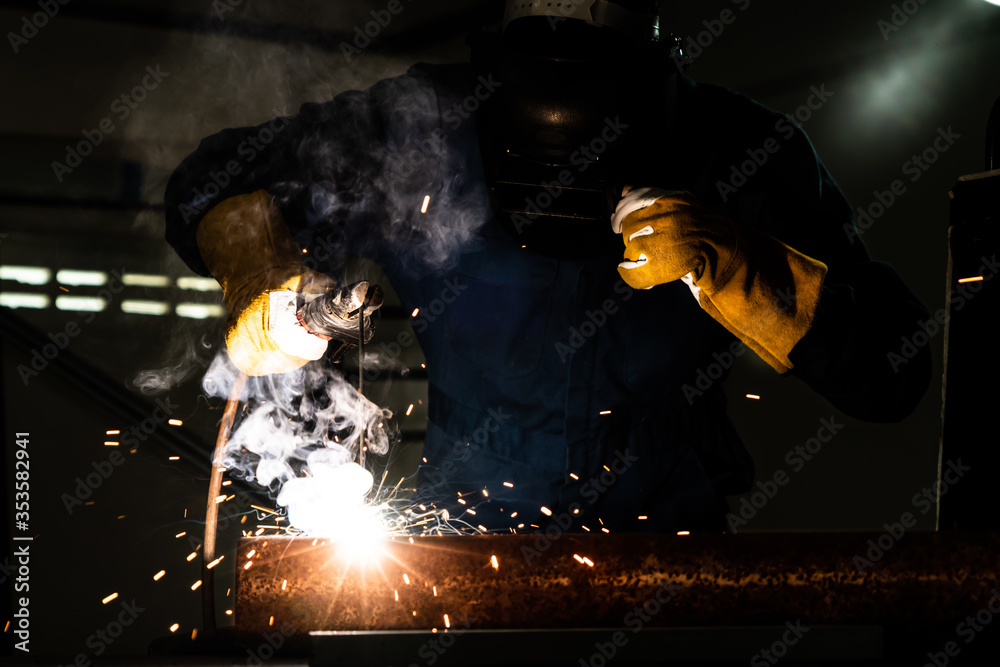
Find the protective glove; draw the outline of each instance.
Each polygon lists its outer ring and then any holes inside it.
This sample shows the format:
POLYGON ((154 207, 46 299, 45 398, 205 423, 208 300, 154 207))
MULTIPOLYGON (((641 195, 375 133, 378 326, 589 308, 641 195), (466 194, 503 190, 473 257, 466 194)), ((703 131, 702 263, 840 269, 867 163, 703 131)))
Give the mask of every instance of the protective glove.
POLYGON ((738 226, 733 220, 699 205, 690 194, 653 188, 626 188, 612 218, 612 227, 625 241, 625 261, 618 265, 621 276, 632 288, 645 289, 678 279, 686 282, 704 310, 750 347, 780 374, 794 367, 787 356, 812 325, 827 268, 824 264, 800 253, 768 235, 752 229, 738 226))
POLYGON ((260 190, 253 193, 232 197, 213 207, 199 223, 196 239, 203 260, 224 291, 227 310, 226 347, 235 367, 252 376, 289 372, 323 356, 329 342, 304 330, 296 315, 301 305, 335 288, 335 282, 324 274, 308 269, 300 261, 301 254, 267 191, 260 190))

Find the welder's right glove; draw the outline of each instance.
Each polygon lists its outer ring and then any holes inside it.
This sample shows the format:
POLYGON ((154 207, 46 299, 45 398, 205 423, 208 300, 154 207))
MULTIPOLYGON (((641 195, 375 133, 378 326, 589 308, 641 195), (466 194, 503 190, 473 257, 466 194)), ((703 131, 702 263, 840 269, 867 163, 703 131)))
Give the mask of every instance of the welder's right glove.
POLYGON ((289 372, 323 356, 329 341, 304 330, 295 315, 302 304, 336 288, 334 281, 324 274, 309 269, 300 262, 301 254, 269 194, 262 189, 253 193, 232 197, 213 207, 199 223, 196 237, 199 250, 206 265, 223 288, 227 310, 226 347, 235 367, 252 376, 289 372))

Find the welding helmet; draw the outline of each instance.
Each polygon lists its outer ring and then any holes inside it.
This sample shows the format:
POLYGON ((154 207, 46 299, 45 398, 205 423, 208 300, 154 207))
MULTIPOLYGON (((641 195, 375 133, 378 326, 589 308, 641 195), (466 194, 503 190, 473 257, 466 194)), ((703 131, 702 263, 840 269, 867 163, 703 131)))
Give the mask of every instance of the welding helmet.
POLYGON ((559 24, 569 20, 571 25, 582 23, 597 28, 604 28, 613 31, 639 45, 655 43, 659 38, 658 2, 654 0, 618 0, 611 2, 604 0, 558 0, 554 2, 547 0, 507 0, 503 22, 503 32, 515 21, 529 17, 545 17, 550 30, 555 30, 559 24))
POLYGON ((477 117, 486 176, 498 221, 521 247, 546 255, 569 259, 585 258, 621 250, 608 222, 624 183, 631 177, 622 170, 638 163, 630 156, 647 145, 665 111, 655 92, 665 78, 678 72, 672 60, 671 39, 660 40, 656 0, 508 0, 500 34, 485 34, 470 43, 479 72, 495 74, 503 84, 477 117))

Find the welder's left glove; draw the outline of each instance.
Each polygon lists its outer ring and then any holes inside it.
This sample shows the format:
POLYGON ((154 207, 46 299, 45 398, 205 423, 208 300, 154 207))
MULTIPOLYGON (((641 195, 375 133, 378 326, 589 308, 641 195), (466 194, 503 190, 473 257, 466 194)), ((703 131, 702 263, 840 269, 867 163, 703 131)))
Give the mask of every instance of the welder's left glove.
POLYGON ((643 289, 680 279, 688 284, 703 309, 751 348, 780 374, 794 367, 787 355, 811 327, 827 268, 824 264, 800 253, 767 234, 737 225, 733 220, 699 205, 690 194, 651 188, 626 189, 611 221, 614 231, 622 234, 625 242, 625 261, 619 265, 619 273, 632 288, 643 289))

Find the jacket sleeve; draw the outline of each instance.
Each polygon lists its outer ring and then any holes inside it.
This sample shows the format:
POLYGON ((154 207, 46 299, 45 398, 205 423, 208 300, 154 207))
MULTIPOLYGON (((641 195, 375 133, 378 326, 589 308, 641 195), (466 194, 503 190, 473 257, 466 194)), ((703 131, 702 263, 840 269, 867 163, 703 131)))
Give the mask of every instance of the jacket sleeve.
POLYGON ((432 76, 417 65, 404 75, 384 80, 363 91, 347 91, 324 103, 306 103, 295 116, 277 117, 259 126, 227 129, 205 139, 174 171, 165 192, 166 238, 194 272, 209 276, 194 239, 198 224, 209 208, 233 196, 265 189, 271 194, 296 241, 303 247, 321 248, 336 267, 345 255, 364 256, 381 263, 408 251, 412 255, 433 252, 450 225, 435 223, 453 218, 455 213, 439 203, 456 201, 435 176, 448 167, 448 142, 442 129, 437 87, 432 76), (429 194, 438 205, 421 216, 421 201, 429 194))
MULTIPOLYGON (((749 213, 759 227, 799 251, 826 264, 828 269, 811 327, 788 355, 794 366, 792 372, 847 415, 867 421, 885 422, 900 420, 912 412, 930 385, 931 357, 928 345, 921 347, 911 356, 903 355, 904 343, 920 331, 920 323, 928 318, 928 311, 889 264, 871 259, 856 227, 851 207, 799 125, 780 115, 774 125, 777 148, 761 169, 760 187, 752 187, 752 176, 742 196, 737 195, 733 204, 749 213)), ((779 287, 775 308, 795 308, 794 300, 781 292, 779 287)))

